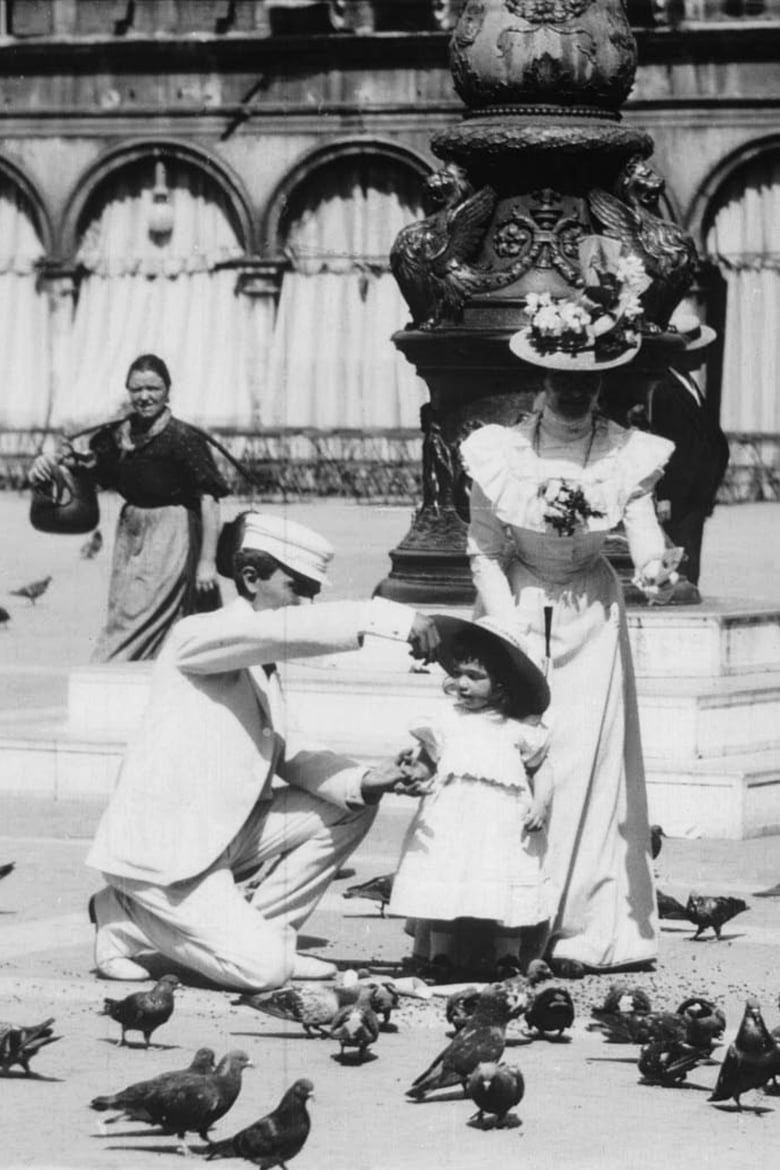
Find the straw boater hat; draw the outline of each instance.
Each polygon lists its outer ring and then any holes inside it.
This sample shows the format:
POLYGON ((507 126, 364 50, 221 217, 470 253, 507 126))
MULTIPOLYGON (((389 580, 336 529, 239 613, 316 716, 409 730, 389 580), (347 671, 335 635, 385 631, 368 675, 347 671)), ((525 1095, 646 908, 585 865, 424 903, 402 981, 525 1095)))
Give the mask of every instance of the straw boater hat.
POLYGON ((466 639, 477 647, 482 644, 506 663, 508 668, 506 681, 510 694, 510 714, 516 717, 542 714, 550 704, 550 691, 544 675, 528 655, 517 638, 493 619, 487 616, 471 621, 451 615, 433 614, 432 619, 440 638, 438 661, 448 674, 452 674, 459 657, 458 644, 466 639))
POLYGON ((251 550, 264 552, 272 556, 293 575, 301 577, 318 585, 327 584, 327 569, 335 551, 328 541, 317 533, 301 524, 270 514, 248 511, 240 515, 232 523, 232 530, 225 538, 221 557, 218 550, 218 567, 222 575, 232 576, 232 558, 235 551, 251 550))
POLYGON ((540 350, 534 341, 531 329, 528 327, 516 333, 510 338, 509 345, 512 352, 518 357, 530 363, 549 369, 577 372, 597 372, 623 365, 633 360, 640 348, 641 342, 639 338, 627 345, 624 351, 616 356, 600 358, 595 343, 574 352, 559 350, 540 350))

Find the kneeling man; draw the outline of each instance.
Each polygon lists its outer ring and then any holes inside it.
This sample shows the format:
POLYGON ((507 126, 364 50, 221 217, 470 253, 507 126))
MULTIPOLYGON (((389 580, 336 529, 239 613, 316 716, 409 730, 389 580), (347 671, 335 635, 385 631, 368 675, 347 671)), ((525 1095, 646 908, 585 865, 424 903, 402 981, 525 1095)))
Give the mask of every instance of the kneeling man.
POLYGON ((118 783, 99 826, 86 864, 103 872, 107 885, 89 903, 96 930, 96 966, 101 977, 126 980, 150 978, 143 958, 161 955, 227 989, 271 989, 291 978, 325 978, 336 972, 332 964, 296 952, 296 935, 340 867, 370 829, 382 794, 404 783, 404 773, 394 762, 371 770, 344 756, 304 743, 287 723, 275 662, 359 648, 366 633, 409 641, 416 657, 434 658, 438 639, 432 621, 404 606, 381 600, 300 606, 319 592, 334 550, 308 527, 252 511, 243 517, 233 569, 238 598, 220 610, 183 618, 171 632, 154 667, 148 706, 123 760, 118 783), (266 864, 265 874, 248 902, 236 884, 266 864))

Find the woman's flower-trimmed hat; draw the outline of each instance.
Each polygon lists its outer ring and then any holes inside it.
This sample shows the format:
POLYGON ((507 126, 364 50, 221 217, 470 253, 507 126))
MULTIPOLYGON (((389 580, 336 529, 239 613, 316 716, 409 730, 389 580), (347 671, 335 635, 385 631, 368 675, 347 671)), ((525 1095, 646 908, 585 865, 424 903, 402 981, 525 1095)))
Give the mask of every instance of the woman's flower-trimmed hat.
POLYGON ((510 714, 516 717, 543 714, 550 702, 549 686, 542 672, 529 656, 518 639, 493 618, 485 616, 473 621, 451 615, 433 614, 432 618, 440 639, 438 662, 448 674, 453 674, 457 662, 462 660, 464 651, 478 653, 481 648, 506 669, 502 682, 508 688, 510 699, 510 714))
POLYGON ((584 283, 583 293, 576 299, 554 299, 550 293, 527 294, 525 308, 529 324, 510 338, 509 347, 515 355, 533 364, 564 371, 601 371, 628 363, 633 360, 640 348, 642 307, 640 297, 651 281, 638 257, 624 255, 620 241, 592 234, 579 241, 579 257, 584 283))

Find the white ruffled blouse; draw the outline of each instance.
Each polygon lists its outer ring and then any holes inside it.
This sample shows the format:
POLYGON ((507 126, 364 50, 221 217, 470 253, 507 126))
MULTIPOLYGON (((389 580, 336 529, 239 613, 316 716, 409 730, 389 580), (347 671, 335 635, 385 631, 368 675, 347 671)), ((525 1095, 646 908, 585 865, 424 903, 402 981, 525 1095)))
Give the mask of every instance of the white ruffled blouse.
POLYGON ((526 768, 535 768, 542 762, 548 750, 550 734, 549 725, 537 718, 519 720, 506 717, 492 710, 473 712, 455 706, 430 721, 424 720, 409 731, 421 743, 437 766, 435 783, 437 787, 457 778, 474 779, 508 788, 519 787, 530 791, 526 768))

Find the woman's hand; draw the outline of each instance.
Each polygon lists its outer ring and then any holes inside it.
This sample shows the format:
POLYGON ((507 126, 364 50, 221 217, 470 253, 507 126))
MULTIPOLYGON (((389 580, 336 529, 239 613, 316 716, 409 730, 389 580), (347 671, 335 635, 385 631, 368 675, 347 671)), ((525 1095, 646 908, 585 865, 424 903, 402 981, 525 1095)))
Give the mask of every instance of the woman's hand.
POLYGON ((196 578, 195 583, 197 592, 205 592, 211 590, 218 584, 216 564, 213 560, 200 559, 196 571, 196 578))
POLYGON ((28 478, 33 485, 40 486, 45 486, 55 481, 59 465, 58 461, 54 456, 41 454, 33 462, 28 473, 28 478))

